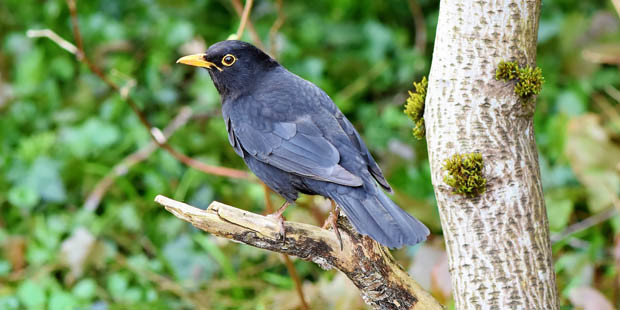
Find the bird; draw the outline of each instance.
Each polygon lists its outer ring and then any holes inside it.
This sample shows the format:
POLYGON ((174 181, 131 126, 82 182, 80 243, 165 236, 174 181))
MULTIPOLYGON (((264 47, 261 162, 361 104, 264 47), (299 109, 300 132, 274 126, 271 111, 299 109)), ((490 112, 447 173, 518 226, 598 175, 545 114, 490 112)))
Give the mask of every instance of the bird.
MULTIPOLYGON (((390 248, 398 248, 423 242, 430 232, 425 225, 395 204, 386 194, 393 191, 383 173, 355 128, 324 91, 314 84, 289 71, 273 58, 252 44, 238 40, 226 40, 210 45, 205 53, 189 55, 178 59, 177 63, 206 68, 222 100, 222 113, 231 146, 253 173, 271 189, 285 199, 284 205, 273 214, 280 219, 281 229, 284 233, 282 212, 298 198, 299 194, 320 195, 332 200, 344 213, 358 233, 369 236, 381 244, 390 248)), ((331 224, 336 233, 342 250, 342 241, 335 222, 331 224)), ((329 217, 336 220, 339 212, 336 208, 329 217)))

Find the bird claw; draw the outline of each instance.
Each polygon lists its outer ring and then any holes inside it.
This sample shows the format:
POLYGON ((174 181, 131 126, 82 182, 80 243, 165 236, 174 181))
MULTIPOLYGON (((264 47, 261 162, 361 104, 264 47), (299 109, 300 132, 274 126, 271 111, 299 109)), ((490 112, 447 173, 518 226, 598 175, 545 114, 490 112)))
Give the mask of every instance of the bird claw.
POLYGON ((274 218, 278 220, 279 230, 277 234, 277 239, 282 241, 283 243, 286 239, 286 230, 285 230, 283 213, 289 205, 289 203, 285 202, 277 211, 271 214, 267 215, 269 217, 274 218))
POLYGON ((340 232, 339 232, 337 220, 339 215, 339 211, 337 207, 333 201, 332 202, 332 206, 333 208, 329 216, 324 223, 322 227, 323 229, 327 229, 330 225, 332 227, 337 238, 340 246, 340 250, 343 251, 343 244, 340 232))
POLYGON ((278 220, 279 230, 277 233, 277 239, 282 241, 283 243, 286 239, 286 232, 284 224, 284 217, 280 214, 281 215, 271 214, 268 216, 276 218, 278 220))

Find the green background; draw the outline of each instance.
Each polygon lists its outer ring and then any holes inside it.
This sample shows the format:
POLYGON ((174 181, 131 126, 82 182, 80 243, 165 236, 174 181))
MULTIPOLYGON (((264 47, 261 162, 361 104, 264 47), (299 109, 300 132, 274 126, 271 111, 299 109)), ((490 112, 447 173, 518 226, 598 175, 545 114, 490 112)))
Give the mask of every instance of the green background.
MULTIPOLYGON (((296 309, 298 305, 294 285, 278 255, 209 236, 182 222, 152 201, 158 193, 205 208, 213 199, 259 213, 264 211, 263 187, 251 182, 203 174, 180 163, 160 149, 113 181, 94 210, 85 207, 85 202, 99 181, 127 156, 150 143, 149 135, 125 101, 67 52, 48 39, 26 37, 26 30, 49 28, 73 43, 69 10, 64 1, 1 0, 0 15, 0 309, 296 309)), ((619 304, 620 224, 612 206, 620 207, 620 91, 617 53, 607 51, 620 45, 620 20, 610 1, 555 0, 543 2, 539 33, 538 60, 546 81, 538 98, 535 123, 542 175, 552 234, 560 294, 566 309, 593 299, 578 299, 573 289, 588 285, 618 308, 619 304), (598 214, 610 215, 590 227, 582 221, 598 214), (607 55, 613 60, 597 64, 594 55, 607 55), (586 228, 569 235, 560 234, 568 227, 586 228)), ((274 55, 290 70, 322 87, 357 127, 396 191, 395 201, 430 226, 433 236, 425 245, 394 251, 403 266, 427 266, 430 271, 437 262, 414 254, 443 251, 440 224, 429 173, 425 142, 411 136, 412 123, 402 112, 408 89, 429 72, 439 4, 431 0, 407 1, 283 1, 284 24, 273 37, 269 32, 278 15, 276 2, 256 0, 251 19, 265 46, 275 46, 274 55), (420 8, 425 18, 416 20, 424 26, 416 29, 410 5, 420 8), (425 31, 427 41, 414 44, 425 31)), ((184 105, 192 108, 193 118, 170 138, 170 145, 208 164, 247 169, 229 145, 223 120, 219 117, 219 98, 206 71, 173 63, 188 52, 197 52, 237 31, 239 20, 231 4, 225 0, 171 1, 140 0, 136 1, 78 1, 79 23, 87 55, 105 71, 106 76, 119 85, 135 84, 130 94, 153 124, 163 129, 184 105)), ((312 309, 364 309, 357 291, 334 271, 324 271, 312 263, 294 260, 312 309)), ((322 201, 306 197, 286 213, 287 219, 320 224, 314 214, 327 212, 322 201)), ((432 292, 440 298, 448 279, 427 273, 420 276, 433 278, 432 292)), ((253 40, 246 30, 244 40, 253 40)))

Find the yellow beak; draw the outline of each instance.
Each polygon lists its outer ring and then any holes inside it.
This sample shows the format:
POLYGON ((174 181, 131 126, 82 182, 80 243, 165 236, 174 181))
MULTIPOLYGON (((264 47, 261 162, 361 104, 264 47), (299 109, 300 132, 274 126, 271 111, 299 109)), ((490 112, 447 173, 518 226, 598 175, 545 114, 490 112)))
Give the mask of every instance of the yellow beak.
POLYGON ((182 57, 175 62, 179 63, 193 66, 202 67, 210 69, 214 67, 215 68, 219 71, 221 72, 223 70, 213 63, 205 60, 205 55, 203 54, 193 54, 195 55, 190 55, 182 57))

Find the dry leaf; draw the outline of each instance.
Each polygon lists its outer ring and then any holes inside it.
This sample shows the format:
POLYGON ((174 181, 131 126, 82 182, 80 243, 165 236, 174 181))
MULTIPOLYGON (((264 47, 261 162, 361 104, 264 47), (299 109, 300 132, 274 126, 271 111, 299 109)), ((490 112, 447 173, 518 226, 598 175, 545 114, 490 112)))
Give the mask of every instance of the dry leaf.
POLYGON ((431 283, 432 291, 435 296, 441 295, 443 304, 451 296, 452 290, 451 281, 449 269, 449 265, 447 253, 443 252, 441 257, 436 263, 433 267, 431 271, 431 283))
POLYGON ((620 147, 612 142, 607 131, 601 124, 600 116, 593 114, 587 114, 582 116, 574 118, 569 122, 566 143, 565 152, 578 179, 586 188, 588 192, 588 206, 592 212, 599 212, 610 206, 617 198, 616 193, 620 191, 620 175, 616 169, 616 167, 620 161, 620 147))
POLYGON ((432 276, 431 274, 437 263, 446 255, 444 250, 437 246, 425 243, 419 247, 414 255, 413 260, 408 272, 424 289, 431 290, 432 286, 432 276))
POLYGON ((26 264, 25 256, 26 248, 26 241, 24 237, 20 236, 15 236, 8 238, 4 246, 6 258, 11 264, 13 271, 18 271, 24 268, 26 264))
POLYGON ((582 286, 584 287, 577 287, 572 289, 569 294, 569 300, 576 308, 586 310, 613 310, 612 304, 597 290, 591 287, 582 286))
POLYGON ((61 249, 61 256, 63 261, 70 269, 70 275, 74 280, 80 277, 83 272, 85 264, 95 244, 95 238, 88 230, 83 227, 77 227, 69 237, 62 242, 61 249))

